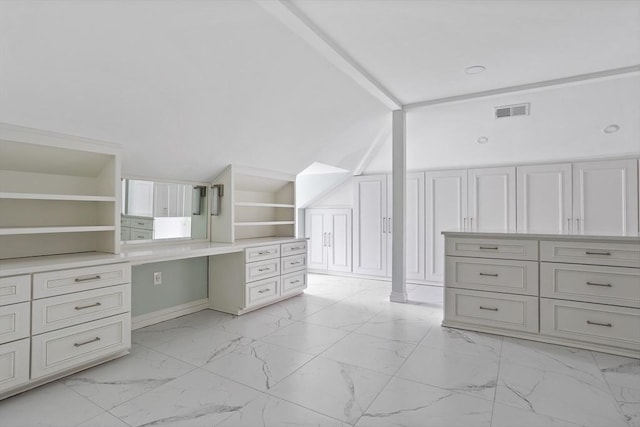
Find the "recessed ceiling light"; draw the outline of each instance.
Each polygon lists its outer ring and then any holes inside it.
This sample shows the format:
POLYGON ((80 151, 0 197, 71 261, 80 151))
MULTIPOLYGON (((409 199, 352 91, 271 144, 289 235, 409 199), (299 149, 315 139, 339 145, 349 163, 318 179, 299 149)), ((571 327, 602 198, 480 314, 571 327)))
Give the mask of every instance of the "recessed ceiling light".
POLYGON ((478 143, 483 144, 488 142, 488 138, 484 136, 482 136, 477 139, 477 141, 478 143))
POLYGON ((487 68, 481 65, 472 65, 474 66, 470 66, 465 69, 465 73, 469 75, 482 73, 482 71, 483 73, 486 69, 487 68))
POLYGON ((606 126, 603 130, 604 133, 608 133, 608 134, 617 132, 620 128, 620 126, 616 124, 613 124, 606 126))

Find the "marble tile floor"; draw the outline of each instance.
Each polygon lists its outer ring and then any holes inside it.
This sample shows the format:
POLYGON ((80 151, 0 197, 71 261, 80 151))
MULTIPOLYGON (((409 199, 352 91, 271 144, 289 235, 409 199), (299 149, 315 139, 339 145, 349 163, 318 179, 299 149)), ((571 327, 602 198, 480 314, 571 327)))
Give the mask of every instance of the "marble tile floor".
POLYGON ((640 427, 640 361, 601 353, 465 331, 442 328, 442 287, 408 285, 410 304, 388 303, 389 282, 310 274, 308 290, 302 295, 240 317, 207 310, 134 331, 132 351, 129 355, 0 402, 0 427, 64 426, 248 426, 448 426, 536 427, 545 426, 640 427))

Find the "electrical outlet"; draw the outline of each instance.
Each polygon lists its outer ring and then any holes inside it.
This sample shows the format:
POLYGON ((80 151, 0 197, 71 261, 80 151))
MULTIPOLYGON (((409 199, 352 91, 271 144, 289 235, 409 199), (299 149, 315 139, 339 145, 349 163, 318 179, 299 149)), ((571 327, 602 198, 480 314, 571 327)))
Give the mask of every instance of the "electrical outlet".
POLYGON ((162 273, 160 272, 154 272, 153 277, 154 286, 155 285, 160 285, 162 282, 162 273))

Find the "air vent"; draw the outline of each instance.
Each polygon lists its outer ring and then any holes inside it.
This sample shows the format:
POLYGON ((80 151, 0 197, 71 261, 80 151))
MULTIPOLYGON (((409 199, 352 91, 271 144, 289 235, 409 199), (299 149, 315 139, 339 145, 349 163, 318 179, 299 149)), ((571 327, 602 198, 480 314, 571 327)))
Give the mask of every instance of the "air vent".
POLYGON ((495 107, 495 118, 501 118, 519 116, 524 116, 529 115, 530 107, 530 103, 526 103, 522 104, 514 105, 507 106, 495 107))

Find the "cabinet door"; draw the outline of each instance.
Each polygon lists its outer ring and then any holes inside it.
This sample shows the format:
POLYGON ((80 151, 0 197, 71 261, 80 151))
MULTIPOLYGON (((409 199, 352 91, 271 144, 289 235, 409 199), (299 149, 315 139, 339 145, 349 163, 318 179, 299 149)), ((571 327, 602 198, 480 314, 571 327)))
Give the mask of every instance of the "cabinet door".
POLYGON ((515 167, 505 167, 503 168, 495 168, 473 169, 468 170, 468 193, 469 223, 471 231, 485 231, 516 232, 516 180, 515 167))
POLYGON ((424 230, 425 220, 425 208, 424 173, 421 172, 417 173, 408 173, 406 185, 406 279, 425 280, 425 234, 424 230))
POLYGON ((453 170, 449 171, 427 172, 425 177, 426 197, 426 280, 444 282, 444 255, 445 251, 444 240, 441 232, 447 230, 464 230, 467 216, 467 170, 453 170))
POLYGON ((325 209, 307 209, 305 215, 305 237, 309 238, 308 245, 308 255, 307 260, 309 269, 324 270, 327 268, 327 252, 326 248, 327 242, 327 232, 324 227, 325 209))
POLYGON ((517 231, 523 233, 546 233, 561 234, 571 232, 572 202, 571 164, 558 164, 525 166, 517 168, 517 231))
POLYGON ((387 225, 388 220, 387 211, 387 175, 372 175, 370 176, 362 176, 354 178, 353 245, 353 272, 366 275, 383 276, 387 274, 387 225))
POLYGON ((126 213, 131 215, 140 216, 145 216, 149 217, 153 216, 154 200, 154 183, 150 181, 128 180, 127 203, 126 213))
POLYGON ((351 227, 351 211, 348 209, 332 210, 325 214, 325 230, 328 230, 327 248, 328 256, 327 255, 328 270, 332 271, 351 272, 351 242, 352 238, 351 227))
POLYGON ((638 231, 638 172, 636 159, 630 160, 617 160, 577 163, 573 164, 573 209, 576 228, 573 231, 579 234, 616 235, 635 235, 638 231))
POLYGON ((164 183, 155 183, 154 186, 153 209, 153 217, 168 217, 169 215, 170 184, 164 183))

